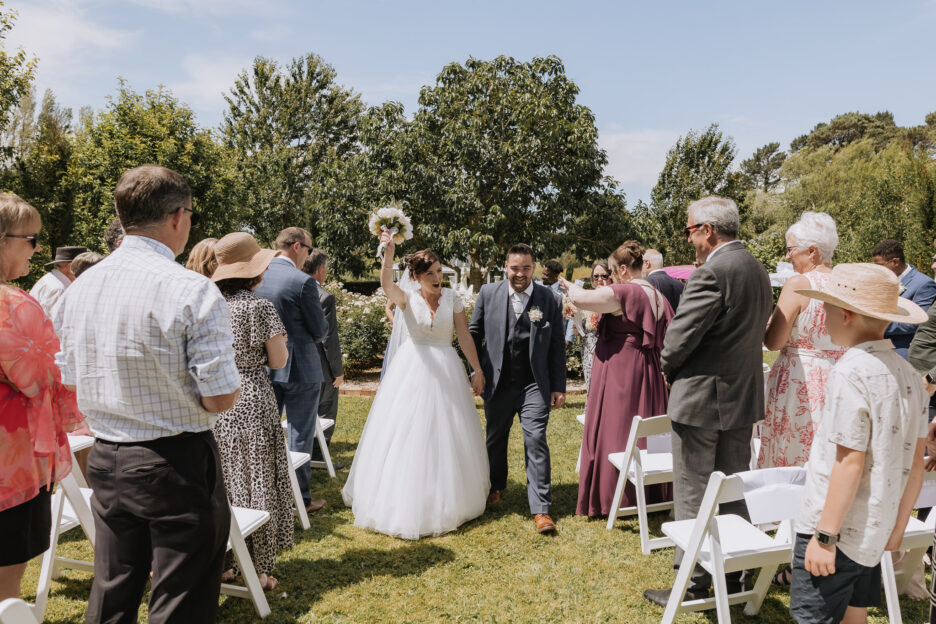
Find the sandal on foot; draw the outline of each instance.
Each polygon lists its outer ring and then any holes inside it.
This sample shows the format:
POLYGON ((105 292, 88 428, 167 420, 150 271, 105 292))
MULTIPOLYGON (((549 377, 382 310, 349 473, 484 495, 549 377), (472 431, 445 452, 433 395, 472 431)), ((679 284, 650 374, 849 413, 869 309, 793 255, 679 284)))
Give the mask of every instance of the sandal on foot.
POLYGON ((222 573, 221 578, 221 583, 229 583, 235 579, 235 575, 233 569, 228 569, 222 573))
POLYGON ((792 580, 792 572, 790 567, 787 567, 782 570, 773 576, 772 583, 774 585, 784 587, 790 587, 792 580))
POLYGON ((278 579, 272 576, 262 574, 257 576, 263 590, 263 591, 267 592, 275 590, 278 585, 278 579))

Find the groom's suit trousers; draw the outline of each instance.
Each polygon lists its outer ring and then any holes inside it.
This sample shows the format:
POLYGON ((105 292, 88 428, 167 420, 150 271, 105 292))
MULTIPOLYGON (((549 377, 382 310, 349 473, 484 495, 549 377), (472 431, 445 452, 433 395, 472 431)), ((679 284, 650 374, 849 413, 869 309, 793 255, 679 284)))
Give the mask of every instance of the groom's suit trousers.
POLYGON ((544 402, 539 386, 534 382, 524 386, 512 383, 508 378, 502 378, 497 388, 485 405, 487 425, 487 446, 490 463, 490 478, 492 490, 502 490, 506 488, 508 472, 508 447, 509 435, 515 415, 519 415, 520 423, 523 430, 528 498, 531 514, 549 513, 551 502, 551 472, 550 457, 546 434, 550 410, 550 406, 544 402))

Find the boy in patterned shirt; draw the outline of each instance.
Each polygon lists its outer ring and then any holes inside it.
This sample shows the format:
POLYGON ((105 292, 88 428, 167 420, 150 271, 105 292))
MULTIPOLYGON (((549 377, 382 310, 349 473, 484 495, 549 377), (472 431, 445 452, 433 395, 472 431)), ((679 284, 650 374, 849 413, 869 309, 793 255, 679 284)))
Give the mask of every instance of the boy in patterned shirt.
POLYGON ((837 264, 824 291, 800 290, 796 292, 825 302, 826 325, 834 344, 850 347, 830 372, 823 411, 808 462, 804 499, 796 519, 790 610, 797 622, 830 624, 867 622, 867 607, 880 605, 881 581, 880 560, 885 551, 899 548, 911 511, 922 487, 923 457, 926 442, 928 396, 921 378, 883 336, 889 322, 923 323, 928 315, 916 304, 899 296, 899 282, 891 270, 872 264, 837 264))

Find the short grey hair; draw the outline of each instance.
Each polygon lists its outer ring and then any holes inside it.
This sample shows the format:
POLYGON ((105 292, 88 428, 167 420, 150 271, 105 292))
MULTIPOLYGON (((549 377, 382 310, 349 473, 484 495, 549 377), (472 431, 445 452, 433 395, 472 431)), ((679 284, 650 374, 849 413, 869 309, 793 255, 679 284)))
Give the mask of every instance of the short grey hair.
POLYGON ((644 254, 644 261, 649 263, 651 267, 656 268, 662 268, 664 262, 662 253, 655 249, 647 249, 644 254))
POLYGON ((736 238, 740 228, 737 204, 732 199, 716 196, 708 196, 691 203, 688 208, 688 215, 692 216, 696 224, 700 225, 706 223, 711 224, 716 234, 722 238, 736 238))
POLYGON ((838 243, 839 239, 835 222, 827 213, 807 211, 802 214, 799 220, 788 228, 786 236, 792 239, 797 246, 806 247, 816 246, 821 261, 825 264, 831 264, 833 255, 838 243))

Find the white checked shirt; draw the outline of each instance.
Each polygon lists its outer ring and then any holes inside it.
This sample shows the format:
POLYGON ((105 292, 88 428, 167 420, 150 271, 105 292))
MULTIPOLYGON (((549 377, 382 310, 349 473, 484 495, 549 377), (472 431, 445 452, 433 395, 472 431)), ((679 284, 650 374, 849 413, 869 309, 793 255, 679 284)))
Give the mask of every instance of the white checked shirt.
POLYGON ((210 280, 177 264, 170 249, 154 239, 129 234, 118 249, 71 285, 63 298, 60 333, 62 349, 55 358, 62 373, 63 383, 77 386, 78 405, 95 437, 114 442, 136 442, 210 429, 217 416, 201 408, 200 397, 230 394, 240 386, 240 377, 235 364, 229 309, 221 293, 210 280))

